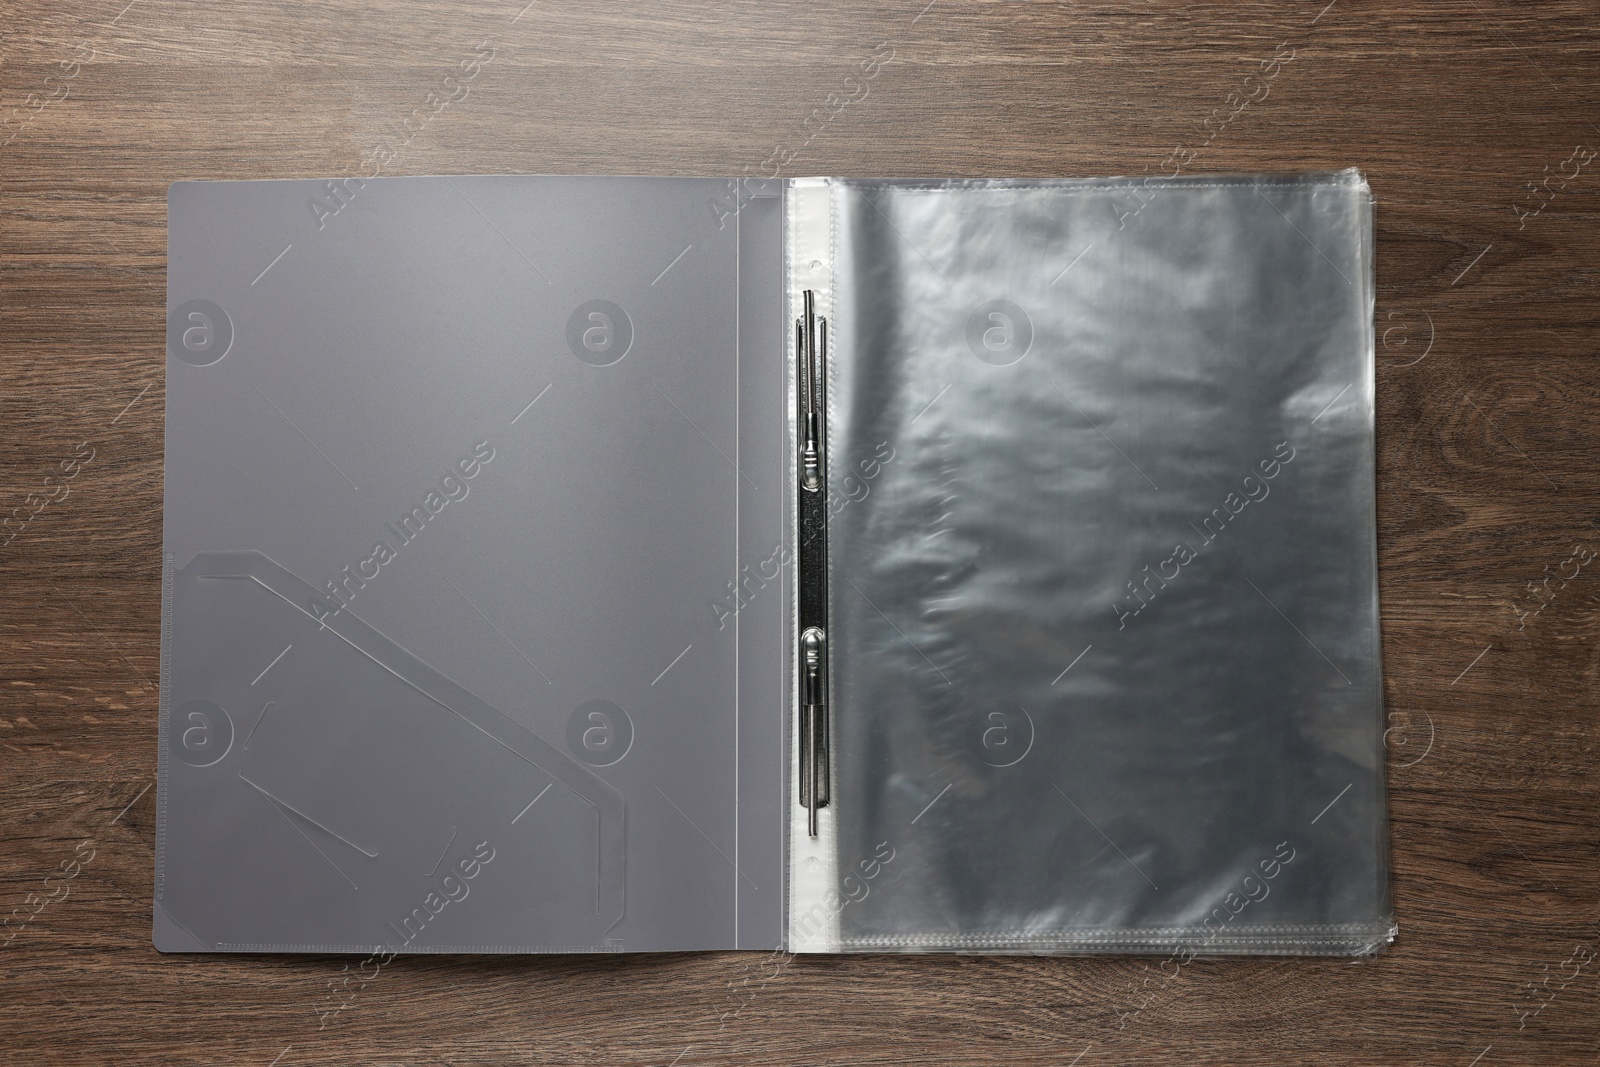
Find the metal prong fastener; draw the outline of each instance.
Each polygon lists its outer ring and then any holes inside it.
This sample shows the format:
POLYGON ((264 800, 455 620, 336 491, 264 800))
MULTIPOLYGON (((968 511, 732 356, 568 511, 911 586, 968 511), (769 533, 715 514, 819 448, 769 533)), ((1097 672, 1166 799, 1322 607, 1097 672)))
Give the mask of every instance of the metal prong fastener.
POLYGON ((826 357, 826 320, 815 315, 814 294, 809 290, 804 293, 804 317, 797 322, 797 357, 800 367, 801 410, 804 421, 799 483, 809 492, 818 492, 822 485, 822 463, 820 450, 821 416, 823 402, 822 373, 826 357))
POLYGON ((808 810, 808 828, 810 836, 817 835, 817 810, 822 804, 826 789, 827 762, 825 741, 827 708, 825 667, 826 661, 826 636, 820 628, 810 627, 803 632, 800 642, 801 662, 801 746, 802 801, 808 810))
POLYGON ((818 831, 818 809, 829 804, 829 725, 826 630, 828 619, 826 377, 827 321, 816 313, 816 293, 805 289, 800 316, 795 321, 798 388, 797 525, 798 640, 796 662, 799 673, 799 803, 806 809, 809 834, 814 837, 818 831))

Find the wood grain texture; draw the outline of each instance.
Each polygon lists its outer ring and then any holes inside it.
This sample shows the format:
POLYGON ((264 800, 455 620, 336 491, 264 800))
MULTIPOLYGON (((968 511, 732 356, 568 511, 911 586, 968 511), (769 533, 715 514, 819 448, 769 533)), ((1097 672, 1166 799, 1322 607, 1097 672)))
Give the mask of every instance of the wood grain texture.
POLYGON ((1600 299, 1600 158, 1571 176, 1574 149, 1600 147, 1600 12, 1593 3, 1454 0, 1129 4, 916 0, 882 4, 508 0, 205 4, 180 0, 12 0, 0 45, 0 504, 19 507, 67 457, 94 452, 68 493, 31 519, 0 552, 0 917, 54 895, 0 950, 0 1062, 23 1064, 785 1064, 789 1063, 1594 1064, 1600 1056, 1600 967, 1574 950, 1600 951, 1600 789, 1595 776, 1600 642, 1600 559, 1571 576, 1573 547, 1600 550, 1600 444, 1596 440, 1600 299), (786 172, 867 176, 1078 176, 1158 171, 1177 144, 1194 151, 1188 172, 1362 166, 1378 198, 1378 487, 1398 943, 1379 959, 1199 961, 1168 982, 1152 960, 904 957, 793 959, 754 953, 626 958, 400 958, 323 1028, 342 957, 161 957, 150 947, 160 550, 166 184, 177 179, 354 175, 382 144, 396 153, 385 173, 572 172, 730 175, 757 171, 777 146, 796 152, 786 172), (466 97, 403 129, 460 59, 484 42, 494 53, 466 97), (828 97, 880 43, 894 52, 865 97, 836 112, 828 97), (1234 113, 1248 76, 1283 42, 1294 49, 1264 97, 1234 113))

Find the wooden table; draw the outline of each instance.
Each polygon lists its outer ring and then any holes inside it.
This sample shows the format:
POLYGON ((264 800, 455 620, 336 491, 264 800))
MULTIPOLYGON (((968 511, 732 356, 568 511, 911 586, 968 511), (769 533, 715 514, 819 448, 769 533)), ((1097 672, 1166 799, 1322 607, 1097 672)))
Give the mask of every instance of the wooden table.
POLYGON ((78 875, 0 951, 0 1062, 72 1064, 931 1063, 1430 1064, 1595 1063, 1600 1047, 1600 790, 1595 777, 1600 647, 1596 323, 1600 318, 1600 24, 1594 4, 1321 0, 1173 5, 914 0, 879 5, 512 0, 201 4, 176 0, 15 0, 0 48, 0 309, 0 488, 10 509, 76 456, 82 473, 0 551, 0 747, 0 913, 36 900, 62 865, 78 875), (403 958, 319 1030, 343 957, 161 957, 150 947, 161 536, 165 193, 173 179, 354 175, 380 144, 393 151, 387 173, 580 172, 730 175, 758 171, 778 147, 794 157, 784 174, 1065 176, 1361 166, 1378 196, 1378 482, 1398 943, 1378 959, 1203 961, 1167 984, 1144 959, 892 958, 793 959, 756 953, 625 958, 403 958), (843 81, 870 54, 890 57, 853 103, 843 81), (472 54, 489 55, 464 95, 443 80, 472 54))

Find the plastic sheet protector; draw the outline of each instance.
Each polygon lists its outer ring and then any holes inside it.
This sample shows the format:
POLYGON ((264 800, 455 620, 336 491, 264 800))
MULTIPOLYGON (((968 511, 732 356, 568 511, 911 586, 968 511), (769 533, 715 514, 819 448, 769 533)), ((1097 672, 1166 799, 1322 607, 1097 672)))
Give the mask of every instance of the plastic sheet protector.
POLYGON ((1359 172, 1050 182, 467 176, 175 184, 169 195, 166 490, 154 943, 163 951, 492 952, 680 951, 1365 954, 1392 941, 1374 519, 1372 198, 1359 172))

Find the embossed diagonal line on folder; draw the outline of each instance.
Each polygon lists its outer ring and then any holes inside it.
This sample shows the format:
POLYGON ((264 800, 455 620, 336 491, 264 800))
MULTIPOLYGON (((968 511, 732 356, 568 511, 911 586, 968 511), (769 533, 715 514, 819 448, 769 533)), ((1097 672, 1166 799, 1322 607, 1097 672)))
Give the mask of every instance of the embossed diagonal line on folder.
POLYGON ((307 822, 369 858, 377 858, 380 853, 363 848, 309 816, 240 774, 239 778, 277 805, 298 816, 307 822))

